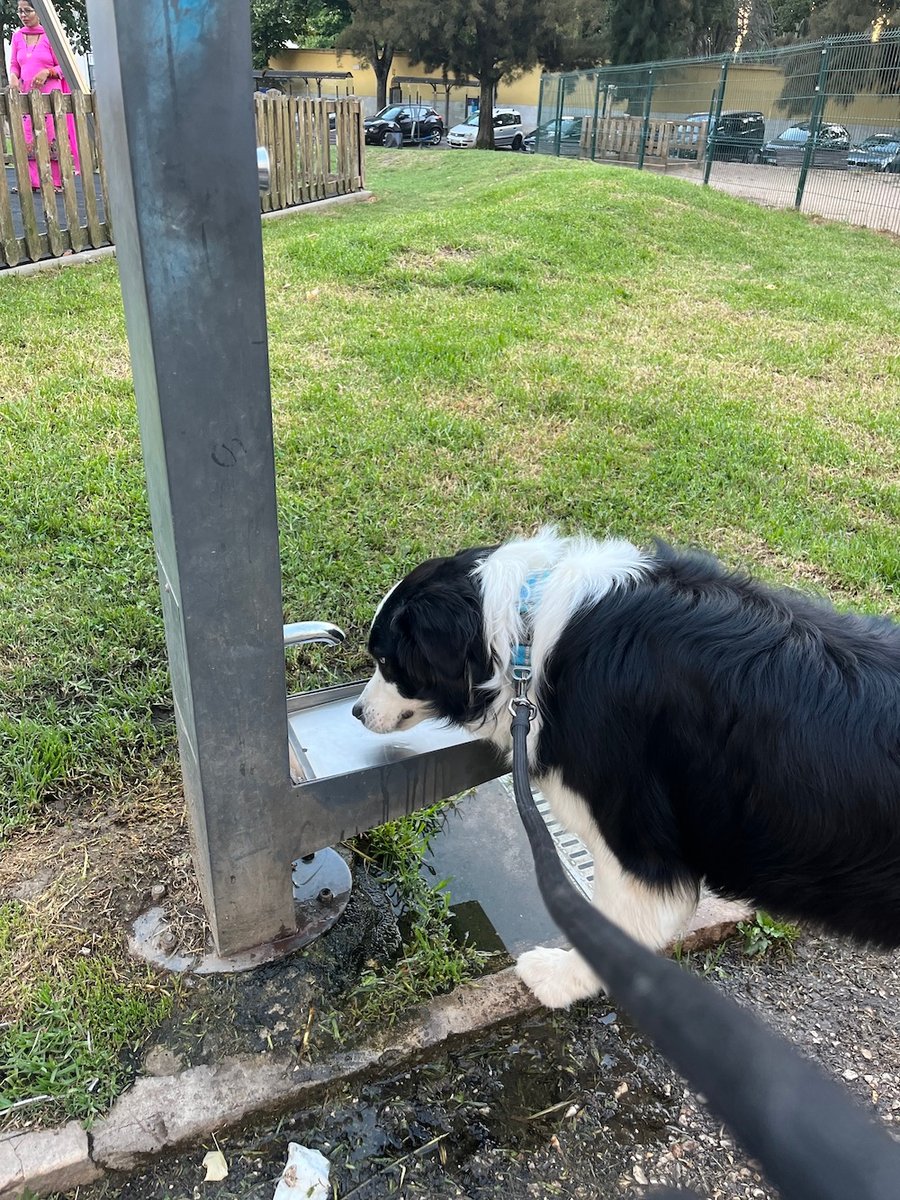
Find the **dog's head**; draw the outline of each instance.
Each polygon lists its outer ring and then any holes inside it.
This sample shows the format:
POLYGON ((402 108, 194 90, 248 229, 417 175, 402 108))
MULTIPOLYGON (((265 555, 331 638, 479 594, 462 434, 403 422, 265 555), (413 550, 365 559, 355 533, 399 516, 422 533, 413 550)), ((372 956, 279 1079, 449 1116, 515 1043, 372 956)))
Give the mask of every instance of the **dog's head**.
POLYGON ((494 673, 484 639, 480 588, 472 573, 492 549, 467 549, 453 556, 428 560, 405 577, 381 602, 371 627, 368 648, 377 668, 352 711, 372 732, 387 733, 405 730, 430 717, 462 725, 478 717, 489 698, 476 690, 494 673))

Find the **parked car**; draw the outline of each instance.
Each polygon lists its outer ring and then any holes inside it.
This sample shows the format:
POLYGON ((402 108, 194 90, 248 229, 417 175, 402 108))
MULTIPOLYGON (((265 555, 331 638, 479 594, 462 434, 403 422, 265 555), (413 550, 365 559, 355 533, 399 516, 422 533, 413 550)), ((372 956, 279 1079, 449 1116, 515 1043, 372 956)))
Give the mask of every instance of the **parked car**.
POLYGON ((763 113, 755 110, 740 110, 721 113, 715 128, 715 139, 710 132, 708 145, 715 159, 751 163, 756 161, 765 143, 765 125, 763 113))
POLYGON ((442 139, 444 131, 443 120, 433 107, 420 104, 396 104, 385 107, 373 116, 364 120, 364 135, 366 144, 382 145, 391 143, 399 133, 402 143, 431 143, 437 145, 442 139))
MULTIPOLYGON (((800 166, 803 162, 811 132, 811 123, 800 123, 789 127, 775 138, 765 144, 760 153, 760 160, 771 165, 786 166, 800 166)), ((819 128, 812 151, 810 166, 842 169, 847 166, 847 155, 851 147, 850 134, 844 126, 832 123, 824 123, 819 128)))
MULTIPOLYGON (((494 149, 522 150, 526 132, 520 111, 509 108, 494 108, 493 114, 494 149)), ((450 148, 471 148, 475 145, 479 123, 479 113, 475 110, 466 121, 451 128, 448 134, 447 143, 450 148)))
POLYGON ((563 116, 559 118, 545 122, 525 136, 523 147, 528 153, 534 153, 538 150, 549 153, 556 153, 558 148, 560 155, 575 156, 579 155, 583 117, 563 116))
POLYGON ((848 167, 865 170, 900 173, 900 131, 872 134, 858 146, 852 147, 847 157, 848 167))

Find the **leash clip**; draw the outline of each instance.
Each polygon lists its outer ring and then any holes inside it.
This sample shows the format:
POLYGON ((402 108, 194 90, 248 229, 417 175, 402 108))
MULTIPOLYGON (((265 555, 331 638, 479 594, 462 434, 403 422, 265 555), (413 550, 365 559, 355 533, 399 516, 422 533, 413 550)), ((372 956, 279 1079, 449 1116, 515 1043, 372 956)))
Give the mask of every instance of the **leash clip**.
POLYGON ((534 703, 527 697, 527 691, 532 675, 530 666, 513 666, 512 671, 512 677, 515 684, 515 694, 508 704, 508 710, 513 717, 517 716, 519 709, 526 708, 529 722, 537 715, 537 709, 534 703))

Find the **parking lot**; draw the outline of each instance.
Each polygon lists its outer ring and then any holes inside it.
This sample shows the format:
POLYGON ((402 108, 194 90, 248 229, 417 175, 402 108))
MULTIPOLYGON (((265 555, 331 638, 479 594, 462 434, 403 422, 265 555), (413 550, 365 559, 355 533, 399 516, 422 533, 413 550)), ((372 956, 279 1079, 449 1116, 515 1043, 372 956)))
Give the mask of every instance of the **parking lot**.
MULTIPOLYGON (((808 172, 801 207, 804 213, 900 235, 900 175, 846 170, 813 169, 808 172)), ((799 175, 798 169, 757 164, 749 165, 716 161, 713 165, 708 182, 717 189, 771 207, 794 207, 799 175)), ((670 167, 668 173, 698 184, 703 181, 703 174, 694 164, 670 167)))

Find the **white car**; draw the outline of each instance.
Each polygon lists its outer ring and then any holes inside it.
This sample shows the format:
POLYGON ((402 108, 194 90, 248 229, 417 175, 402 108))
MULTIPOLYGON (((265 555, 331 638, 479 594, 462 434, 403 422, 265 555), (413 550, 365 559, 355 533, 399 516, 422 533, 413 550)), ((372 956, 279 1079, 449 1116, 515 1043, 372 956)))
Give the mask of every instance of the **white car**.
MULTIPOLYGON (((511 149, 517 151, 522 150, 526 131, 519 111, 508 108, 495 108, 493 112, 494 140, 495 149, 511 149)), ((479 113, 475 110, 464 123, 454 126, 447 135, 447 143, 452 148, 470 148, 474 147, 478 131, 479 113)))

